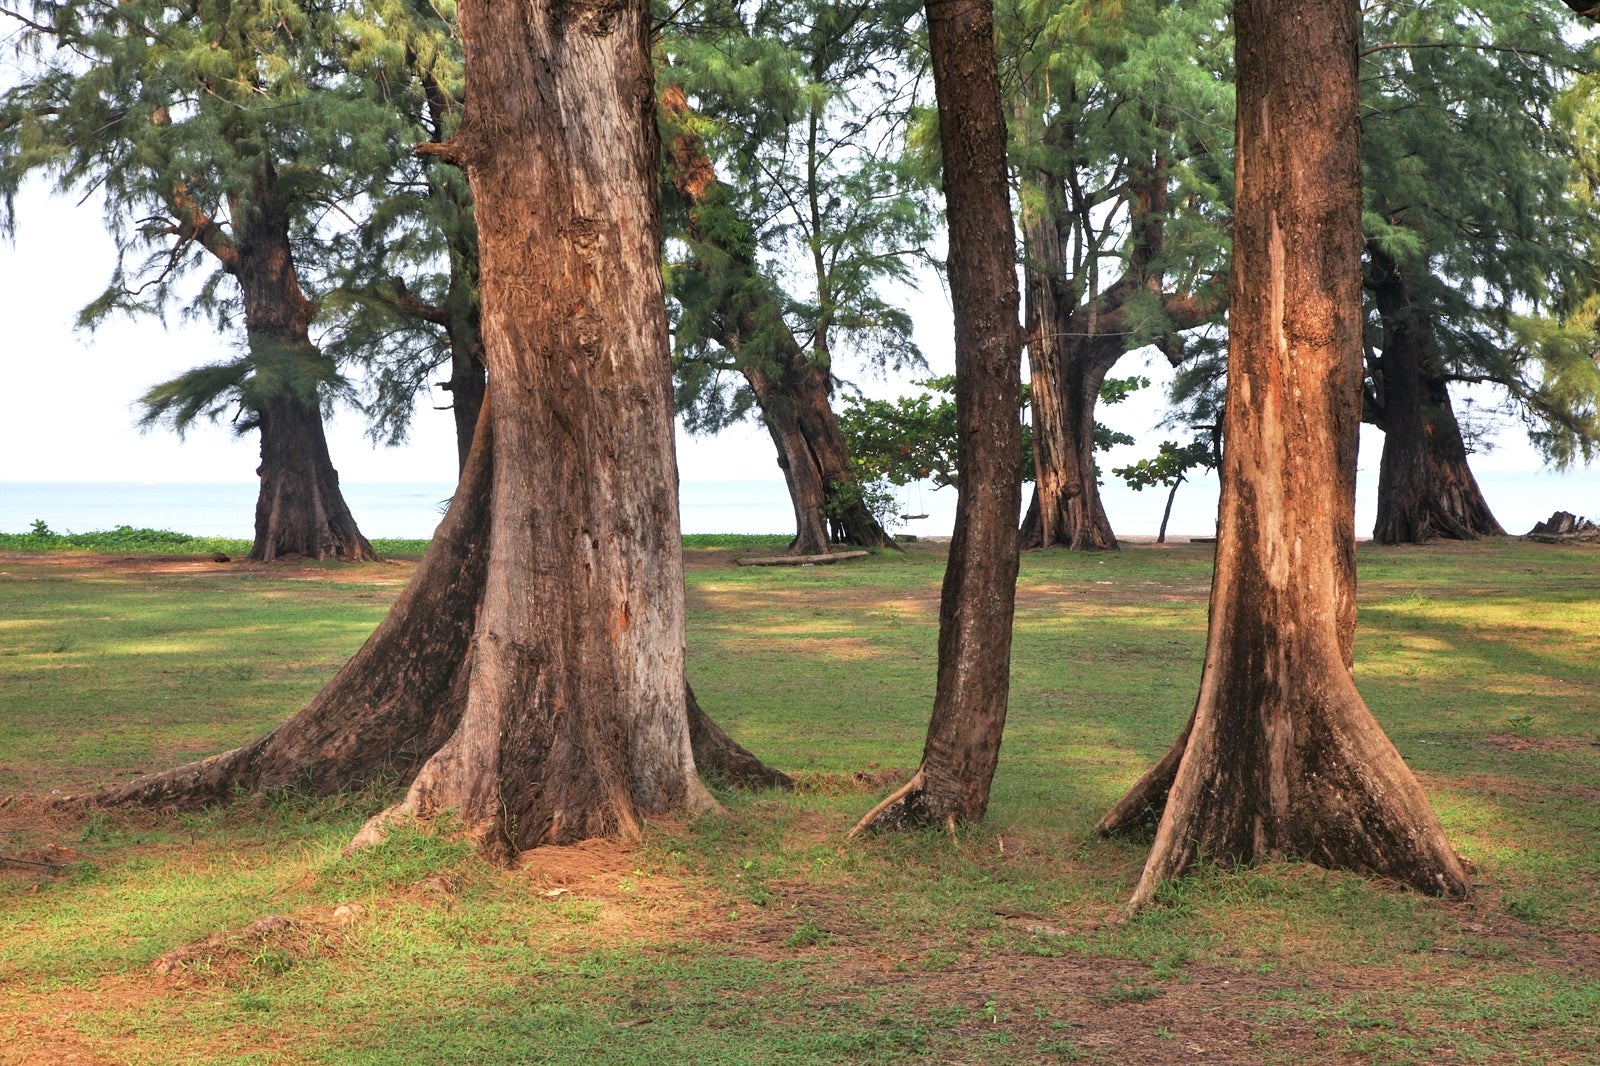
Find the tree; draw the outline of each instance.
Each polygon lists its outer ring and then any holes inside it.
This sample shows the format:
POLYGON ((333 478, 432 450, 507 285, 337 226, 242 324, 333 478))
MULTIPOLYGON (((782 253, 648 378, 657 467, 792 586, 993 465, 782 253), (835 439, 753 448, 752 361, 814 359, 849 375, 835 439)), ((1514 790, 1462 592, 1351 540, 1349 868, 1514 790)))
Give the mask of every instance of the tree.
POLYGON ((1361 166, 1357 58, 1360 10, 1355 0, 1307 6, 1287 0, 1240 0, 1235 7, 1238 102, 1234 239, 1230 289, 1230 349, 1217 551, 1204 672, 1195 711, 1174 747, 1099 824, 1101 832, 1124 832, 1158 819, 1155 841, 1132 902, 1140 906, 1203 855, 1227 863, 1284 855, 1389 877, 1430 893, 1459 897, 1468 893, 1467 876, 1416 781, 1356 691, 1351 673, 1355 616, 1354 481, 1361 380, 1361 166))
POLYGON ((320 792, 357 783, 386 758, 410 781, 405 800, 368 823, 357 842, 372 840, 394 818, 454 809, 487 856, 505 861, 526 848, 608 834, 636 835, 647 816, 705 808, 713 803, 697 777, 683 671, 683 582, 677 514, 668 341, 659 266, 658 156, 646 5, 472 2, 460 6, 467 57, 467 105, 455 137, 426 151, 467 168, 479 227, 485 351, 492 385, 466 469, 441 528, 408 588, 363 649, 306 709, 257 745, 137 782, 103 796, 104 802, 195 801, 233 787, 259 788, 283 781, 320 792))
POLYGON ((1366 281, 1376 325, 1368 349, 1366 418, 1384 430, 1374 539, 1380 543, 1418 542, 1434 537, 1466 539, 1502 533, 1468 466, 1469 445, 1454 411, 1449 389, 1463 381, 1496 386, 1543 440, 1582 440, 1585 403, 1553 386, 1568 349, 1540 318, 1557 312, 1588 285, 1589 220, 1571 197, 1573 145, 1563 125, 1549 120, 1559 93, 1586 61, 1563 37, 1569 21, 1559 7, 1479 0, 1475 3, 1369 8, 1365 16, 1369 45, 1363 52, 1363 127, 1366 174, 1366 281))
POLYGON ((892 539, 865 504, 831 403, 836 355, 850 349, 878 367, 920 364, 908 316, 877 294, 881 282, 908 280, 908 261, 922 252, 931 228, 911 174, 896 154, 918 81, 902 69, 910 40, 909 5, 842 5, 823 0, 771 0, 740 9, 713 0, 691 14, 667 36, 662 113, 668 130, 670 291, 674 308, 679 407, 690 430, 713 433, 755 409, 770 432, 794 505, 797 533, 790 550, 801 555, 826 551, 831 538, 871 546, 893 546, 892 539), (752 97, 768 105, 752 110, 752 97))
POLYGON ((1225 214, 1227 161, 1213 149, 1231 123, 1232 93, 1216 72, 1226 69, 1226 8, 1211 1, 1104 5, 1077 0, 1050 0, 1013 6, 1002 28, 1012 89, 1012 135, 1019 178, 1036 486, 1021 532, 1025 545, 1115 550, 1117 540, 1101 503, 1094 463, 1094 413, 1103 381, 1124 354, 1154 342, 1175 354, 1178 334, 1221 316, 1220 286, 1211 282, 1226 254, 1225 214))
MULTIPOLYGON (((390 170, 373 175, 363 198, 366 208, 353 228, 336 234, 322 316, 324 351, 337 361, 361 365, 370 434, 375 441, 393 445, 406 440, 417 396, 441 366, 448 368, 448 379, 434 384, 449 395, 460 468, 464 468, 486 389, 479 292, 477 233, 467 175, 434 157, 395 153, 390 170)), ((463 58, 452 3, 439 6, 419 0, 367 0, 347 35, 345 64, 372 100, 397 111, 413 142, 441 143, 452 137, 461 117, 463 58)))
POLYGON ((80 316, 87 326, 116 311, 159 314, 187 298, 178 285, 204 261, 215 269, 188 309, 212 315, 223 329, 242 317, 246 344, 239 357, 189 371, 142 396, 146 424, 169 422, 179 429, 237 407, 236 427, 261 433, 261 481, 251 558, 263 562, 286 555, 375 559, 342 497, 323 431, 323 406, 346 387, 336 367, 309 339, 316 303, 304 290, 299 261, 328 205, 348 195, 352 180, 390 152, 387 117, 352 94, 328 55, 339 28, 333 12, 310 4, 147 3, 110 5, 34 0, 30 16, 9 8, 3 12, 21 26, 12 40, 29 76, 0 100, 0 187, 8 198, 26 173, 43 170, 61 187, 99 190, 119 249, 119 263, 105 293, 80 316))
MULTIPOLYGON (((885 506, 894 501, 892 486, 902 487, 920 481, 931 481, 935 489, 959 485, 959 426, 953 394, 957 383, 952 375, 919 383, 932 391, 888 401, 856 396, 847 399, 839 421, 865 494, 885 506)), ((1100 403, 1116 404, 1150 383, 1147 378, 1105 378, 1099 389, 1100 403)), ((1134 438, 1097 422, 1093 426, 1093 447, 1096 453, 1135 443, 1134 438)), ((1036 479, 1031 427, 1024 420, 1021 430, 1021 479, 1026 482, 1036 479)), ((1024 414, 1032 405, 1033 395, 1029 384, 1021 387, 1021 401, 1024 414)), ((1093 476, 1099 477, 1098 467, 1092 467, 1093 476)))
POLYGON ((1196 440, 1183 447, 1171 441, 1164 441, 1159 445, 1156 457, 1139 461, 1126 467, 1114 468, 1113 473, 1121 477, 1136 491, 1161 484, 1169 489, 1156 543, 1165 543, 1168 522, 1177 490, 1185 480, 1189 471, 1196 468, 1214 469, 1219 460, 1217 441, 1196 440))
POLYGON ((1015 530, 1021 497, 1018 473, 1021 333, 1017 317, 1015 250, 1006 173, 1005 126, 994 46, 993 9, 989 0, 927 0, 926 9, 937 101, 949 238, 949 278, 955 313, 955 348, 960 480, 954 533, 941 594, 938 668, 934 706, 921 765, 909 781, 862 818, 851 834, 912 824, 953 825, 980 820, 985 813, 1004 725, 1009 687, 1010 651, 1019 551, 1015 530))

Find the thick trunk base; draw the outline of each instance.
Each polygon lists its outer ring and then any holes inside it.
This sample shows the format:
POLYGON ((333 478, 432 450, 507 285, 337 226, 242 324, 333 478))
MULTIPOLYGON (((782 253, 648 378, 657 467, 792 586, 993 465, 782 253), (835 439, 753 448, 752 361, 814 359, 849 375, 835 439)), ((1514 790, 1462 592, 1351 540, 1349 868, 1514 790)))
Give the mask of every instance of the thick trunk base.
MULTIPOLYGON (((388 783, 407 784, 456 732, 466 705, 473 660, 473 639, 488 568, 488 534, 491 523, 492 441, 487 418, 476 431, 479 442, 462 476, 450 507, 412 581, 376 631, 338 674, 300 713, 252 744, 100 792, 91 801, 99 805, 192 808, 228 803, 245 796, 281 792, 325 795, 388 783)), ((743 788, 793 787, 787 776, 763 764, 710 720, 686 690, 686 707, 695 757, 717 781, 743 788)))
POLYGON ((358 528, 339 487, 339 479, 329 456, 320 409, 316 401, 289 392, 273 398, 258 415, 261 438, 260 490, 256 508, 254 541, 249 557, 252 561, 269 562, 282 558, 339 559, 346 561, 372 561, 380 558, 358 528))
POLYGON ((1131 905, 1154 901, 1160 887, 1203 858, 1231 864, 1286 856, 1390 878, 1429 893, 1460 898, 1469 890, 1467 875, 1414 777, 1361 700, 1351 673, 1355 619, 1354 489, 1361 374, 1361 182, 1357 77, 1359 6, 1352 0, 1307 6, 1284 0, 1240 0, 1235 6, 1238 82, 1234 248, 1230 279, 1230 346, 1217 552, 1204 671, 1194 713, 1185 736, 1101 823, 1102 832, 1143 826, 1160 812, 1155 839, 1131 905))

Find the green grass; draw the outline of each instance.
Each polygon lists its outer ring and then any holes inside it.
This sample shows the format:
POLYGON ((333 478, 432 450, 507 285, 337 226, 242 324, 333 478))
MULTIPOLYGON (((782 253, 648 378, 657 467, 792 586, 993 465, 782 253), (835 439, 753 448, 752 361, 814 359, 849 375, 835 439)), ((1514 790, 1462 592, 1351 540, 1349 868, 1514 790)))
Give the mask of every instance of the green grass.
POLYGON ((378 791, 314 801, 287 797, 194 814, 62 818, 31 797, 54 787, 76 792, 238 744, 270 728, 310 696, 359 645, 404 583, 409 566, 156 566, 95 555, 0 555, 0 797, 0 855, 53 865, 0 864, 0 1063, 68 1060, 73 1053, 128 1063, 508 1063, 1281 1062, 1600 1062, 1600 718, 1600 550, 1513 542, 1362 551, 1357 683, 1477 871, 1474 899, 1449 905, 1350 874, 1286 862, 1245 869, 1204 868, 1163 890, 1158 906, 1128 921, 1121 908, 1140 872, 1144 843, 1096 841, 1092 823, 1170 742, 1191 708, 1202 657, 1210 548, 1181 544, 1106 555, 1031 553, 1022 562, 1008 731, 987 822, 976 829, 843 843, 844 830, 916 763, 931 703, 941 556, 927 545, 826 568, 739 569, 732 557, 781 550, 784 538, 687 538, 690 674, 704 707, 744 743, 801 779, 798 794, 725 795, 726 815, 652 827, 642 845, 537 850, 514 872, 485 867, 446 823, 398 832, 379 848, 344 858, 342 845, 389 798, 378 791), (253 934, 250 925, 270 913, 290 924, 253 934))
MULTIPOLYGON (((156 530, 122 525, 109 530, 80 533, 57 533, 42 521, 35 521, 29 532, 20 534, 0 533, 0 551, 23 552, 59 552, 72 551, 117 554, 188 554, 205 555, 219 553, 234 557, 248 556, 252 542, 246 539, 219 537, 199 537, 167 530, 156 530)), ((385 557, 419 556, 426 550, 428 540, 412 538, 378 538, 371 541, 375 550, 385 557)))

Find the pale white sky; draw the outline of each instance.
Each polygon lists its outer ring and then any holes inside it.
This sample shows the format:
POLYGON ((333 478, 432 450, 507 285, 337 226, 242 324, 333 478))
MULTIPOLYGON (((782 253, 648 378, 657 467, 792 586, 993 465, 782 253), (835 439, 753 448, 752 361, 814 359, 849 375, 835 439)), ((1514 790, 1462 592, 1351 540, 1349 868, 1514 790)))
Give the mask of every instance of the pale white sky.
MULTIPOLYGON (((4 300, 3 388, 0 392, 0 481, 252 482, 258 459, 255 435, 236 438, 226 426, 203 426, 181 441, 168 430, 138 431, 132 401, 153 383, 228 353, 230 341, 204 325, 183 325, 174 313, 165 329, 153 319, 111 321, 93 335, 73 330, 74 314, 103 288, 115 258, 97 203, 79 206, 33 182, 19 196, 16 242, 0 245, 0 300, 4 300)), ((342 411, 329 427, 330 449, 344 482, 453 482, 456 464, 450 414, 430 408, 443 394, 420 400, 410 444, 397 448, 379 448, 366 439, 361 415, 342 411)), ((751 423, 710 439, 679 436, 679 466, 685 480, 781 480, 767 434, 751 423)), ((1105 470, 1154 452, 1156 443, 1174 433, 1153 428, 1161 417, 1167 371, 1164 361, 1131 358, 1117 369, 1119 376, 1143 372, 1157 382, 1119 407, 1102 408, 1102 420, 1141 439, 1141 444, 1101 460, 1105 470)), ((1502 522, 1519 533, 1531 523, 1522 512, 1543 518, 1556 507, 1600 516, 1600 467, 1553 478, 1540 477, 1540 494, 1502 522)), ((950 372, 951 324, 947 296, 932 278, 913 303, 919 341, 937 373, 950 372)), ((1539 471, 1540 459, 1514 429, 1501 434, 1495 451, 1473 457, 1496 512, 1510 505, 1490 483, 1515 484, 1513 473, 1539 471)), ((1381 437, 1364 427, 1358 530, 1369 530, 1374 474, 1381 437)), ((857 383, 876 396, 913 391, 909 382, 877 380, 858 373, 857 383)), ((1215 477, 1180 493, 1192 513, 1205 514, 1201 497, 1215 495, 1215 477)), ((1142 515, 1136 524, 1120 518, 1112 499, 1116 486, 1107 484, 1107 504, 1117 529, 1133 534, 1154 523, 1142 515)), ((1159 514, 1156 492, 1146 492, 1126 505, 1159 514)))

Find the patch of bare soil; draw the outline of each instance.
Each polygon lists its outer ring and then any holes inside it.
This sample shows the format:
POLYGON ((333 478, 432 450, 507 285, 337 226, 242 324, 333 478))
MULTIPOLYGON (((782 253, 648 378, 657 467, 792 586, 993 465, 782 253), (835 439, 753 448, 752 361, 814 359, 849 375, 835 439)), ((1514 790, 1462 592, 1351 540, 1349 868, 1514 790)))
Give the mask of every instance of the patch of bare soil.
MULTIPOLYGON (((98 1020, 111 1013, 160 1017, 163 1029, 183 1031, 181 1021, 193 992, 172 997, 157 982, 142 974, 104 978, 91 988, 60 988, 41 996, 0 1002, 0 1066, 121 1066, 135 1059, 148 1060, 152 1038, 135 1027, 118 1032, 92 1035, 83 1028, 99 1028, 98 1020)), ((191 1054, 209 1061, 224 1061, 245 1051, 267 1055, 269 1061, 286 1065, 304 1061, 297 1047, 300 1033, 280 1033, 268 1025, 245 1023, 231 1027, 226 1034, 199 1038, 163 1049, 169 1052, 191 1054)))
POLYGON ((721 922, 701 935, 731 951, 770 962, 814 963, 813 992, 804 1009, 813 1020, 857 1009, 864 998, 921 1018, 965 1044, 991 1033, 1006 1037, 1005 1051, 983 1061, 1052 1063, 1079 1056, 1130 1066, 1259 1063, 1268 1047, 1285 1061, 1332 1063, 1367 1061, 1330 1052, 1325 1040, 1310 1026, 1287 1020, 1261 1020, 1283 980, 1217 968, 1189 966, 1179 980, 1154 981, 1147 968, 1136 962, 1076 956, 1063 946, 1065 939, 1114 918, 1113 914, 1049 920, 1020 911, 1001 914, 1008 932, 1030 937, 1026 953, 980 945, 975 935, 953 951, 951 936, 889 939, 881 925, 862 912, 859 902, 829 895, 802 884, 768 884, 774 898, 765 908, 742 910, 746 920, 721 922))

